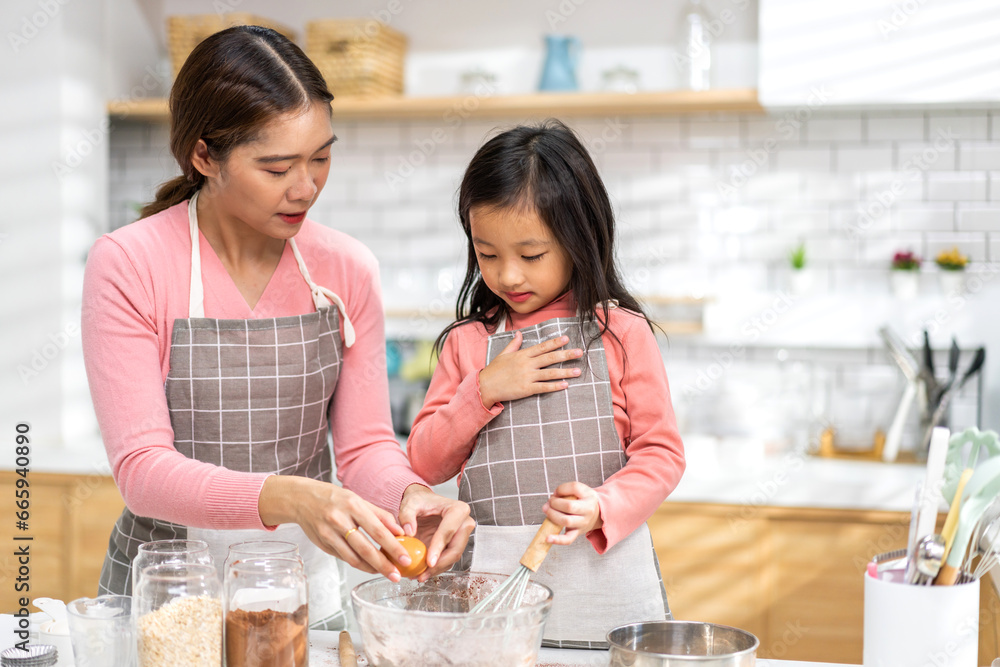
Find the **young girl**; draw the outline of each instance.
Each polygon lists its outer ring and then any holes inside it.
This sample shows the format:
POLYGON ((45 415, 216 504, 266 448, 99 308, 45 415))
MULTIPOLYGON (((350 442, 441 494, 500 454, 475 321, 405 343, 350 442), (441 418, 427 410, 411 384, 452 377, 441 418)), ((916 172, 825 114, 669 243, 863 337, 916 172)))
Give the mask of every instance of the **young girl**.
POLYGON ((480 148, 466 171, 460 188, 459 216, 469 244, 467 272, 458 300, 457 318, 439 338, 440 360, 407 444, 413 470, 435 485, 460 474, 459 497, 469 503, 478 527, 458 568, 510 574, 545 516, 566 530, 549 541, 555 545, 535 578, 556 592, 545 634, 546 646, 606 648, 605 633, 616 625, 671 617, 646 521, 678 483, 685 465, 660 352, 648 319, 624 286, 614 263, 614 218, 607 192, 588 153, 572 131, 557 121, 534 127, 520 126, 496 136, 480 148))

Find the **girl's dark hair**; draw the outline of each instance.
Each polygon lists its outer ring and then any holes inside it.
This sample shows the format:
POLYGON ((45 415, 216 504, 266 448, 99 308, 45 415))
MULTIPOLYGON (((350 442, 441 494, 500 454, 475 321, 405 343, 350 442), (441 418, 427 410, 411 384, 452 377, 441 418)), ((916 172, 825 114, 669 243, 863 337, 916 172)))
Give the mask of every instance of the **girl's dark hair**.
POLYGON ((598 321, 600 336, 607 328, 611 300, 643 317, 653 327, 639 303, 624 286, 614 259, 615 231, 614 214, 607 191, 589 154, 574 132, 557 120, 550 119, 537 126, 517 126, 490 139, 477 151, 465 173, 459 190, 458 215, 468 242, 467 270, 456 305, 456 320, 444 330, 435 343, 439 353, 448 333, 465 322, 482 322, 488 331, 494 331, 506 309, 505 303, 487 287, 480 274, 471 232, 470 211, 480 207, 503 209, 522 206, 533 209, 569 255, 573 267, 570 286, 584 321, 598 321))
POLYGON ((192 164, 191 156, 199 139, 204 140, 213 159, 224 162, 235 147, 254 140, 262 127, 277 115, 306 108, 313 102, 329 103, 333 98, 321 73, 300 48, 276 31, 258 26, 235 26, 213 34, 196 46, 178 73, 169 95, 170 123, 170 149, 181 169, 182 175, 164 183, 158 189, 155 200, 142 208, 139 218, 145 218, 188 199, 203 185, 205 178, 192 164))

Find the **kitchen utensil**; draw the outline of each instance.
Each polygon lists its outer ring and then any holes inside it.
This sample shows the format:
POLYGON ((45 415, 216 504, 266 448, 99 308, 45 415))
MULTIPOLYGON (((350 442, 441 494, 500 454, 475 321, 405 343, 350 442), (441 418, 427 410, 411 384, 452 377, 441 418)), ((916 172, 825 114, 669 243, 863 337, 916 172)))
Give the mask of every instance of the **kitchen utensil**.
POLYGON ((919 513, 916 531, 913 537, 914 545, 922 538, 933 533, 936 523, 939 508, 943 500, 941 488, 944 482, 944 473, 949 446, 949 430, 942 427, 934 428, 928 452, 925 470, 925 477, 921 488, 919 513))
POLYGON ((953 397, 964 385, 972 376, 979 372, 982 367, 985 360, 985 348, 980 347, 977 351, 975 357, 958 382, 949 387, 943 395, 934 410, 923 438, 921 449, 925 448, 931 436, 931 429, 935 426, 940 423, 953 397))
POLYGON ((983 577, 997 565, 1000 561, 1000 520, 994 519, 989 525, 983 536, 983 540, 988 540, 986 544, 980 544, 980 549, 981 553, 980 560, 976 567, 972 572, 970 580, 977 580, 983 577))
POLYGON ((891 356, 900 368, 907 382, 903 395, 887 434, 882 457, 887 462, 895 460, 900 447, 903 429, 915 397, 921 397, 921 412, 925 410, 926 400, 926 390, 922 383, 924 379, 921 373, 921 366, 896 333, 887 327, 881 327, 879 333, 886 345, 891 356))
POLYGON ((955 380, 961 353, 954 335, 951 341, 951 346, 949 350, 948 365, 949 375, 948 379, 944 384, 939 386, 938 394, 934 398, 935 405, 939 403, 941 397, 947 389, 951 387, 955 380))
POLYGON ((931 583, 939 572, 944 559, 945 549, 945 539, 940 535, 929 535, 922 538, 918 544, 913 559, 914 565, 912 573, 907 569, 906 583, 917 585, 925 585, 931 583))
POLYGON ((132 611, 132 598, 128 596, 106 595, 95 598, 80 598, 69 603, 67 609, 73 655, 76 667, 105 667, 109 665, 125 667, 135 667, 137 661, 136 652, 136 640, 132 611))
POLYGON ((953 505, 961 500, 961 505, 956 532, 951 547, 946 554, 945 561, 934 584, 949 585, 956 583, 968 548, 971 535, 982 516, 1000 493, 1000 459, 992 459, 979 466, 969 480, 961 496, 957 495, 953 505))
POLYGON ((973 426, 960 433, 953 435, 950 439, 944 467, 942 493, 943 497, 949 502, 955 495, 957 484, 963 470, 967 468, 973 469, 979 464, 980 460, 1000 456, 1000 435, 994 431, 981 431, 973 426), (968 453, 966 456, 966 446, 968 446, 968 453))
POLYGON ((916 487, 913 503, 911 507, 911 513, 906 550, 905 550, 907 562, 907 571, 909 573, 914 564, 914 555, 916 546, 919 541, 917 534, 919 524, 919 520, 923 499, 923 483, 918 483, 916 487))
POLYGON ((55 646, 58 652, 56 667, 68 667, 73 665, 71 639, 67 619, 66 604, 60 600, 46 597, 40 597, 32 601, 49 619, 37 623, 38 643, 51 645, 55 646))
POLYGON ((577 37, 560 35, 546 35, 545 39, 546 49, 546 55, 539 87, 539 91, 574 91, 578 89, 576 74, 581 44, 577 37))
POLYGON ((356 654, 351 637, 349 632, 345 630, 340 632, 339 638, 338 655, 340 667, 357 667, 358 663, 356 654))
POLYGON ((534 665, 541 642, 544 623, 550 612, 552 600, 552 590, 536 582, 529 583, 520 608, 470 615, 470 608, 501 585, 507 577, 503 575, 460 572, 446 572, 430 578, 423 585, 412 579, 404 579, 396 584, 382 577, 362 583, 351 591, 351 601, 360 631, 365 653, 372 667, 421 667, 434 666, 489 667, 496 665, 534 665))
POLYGON ((747 631, 732 627, 710 623, 686 621, 648 621, 617 627, 608 633, 607 638, 610 648, 610 667, 676 667, 697 665, 701 667, 750 667, 754 664, 759 641, 757 637, 747 631))
POLYGON ((905 389, 896 412, 888 430, 882 454, 882 460, 886 462, 894 461, 898 455, 901 443, 903 430, 914 399, 917 395, 919 386, 916 382, 907 381, 905 389))
POLYGON ((933 354, 929 339, 929 333, 927 329, 923 329, 923 366, 932 377, 934 377, 935 373, 933 354))
POLYGON ((477 604, 471 611, 475 613, 490 611, 500 611, 506 609, 515 609, 519 607, 523 594, 532 574, 537 571, 552 545, 547 541, 547 537, 559 534, 563 528, 552 523, 549 519, 545 519, 521 558, 519 568, 496 590, 477 604))
POLYGON ((959 514, 963 497, 963 493, 966 486, 973 473, 972 469, 965 469, 959 480, 955 495, 951 502, 949 511, 941 533, 946 542, 945 558, 951 550, 957 529, 959 514))

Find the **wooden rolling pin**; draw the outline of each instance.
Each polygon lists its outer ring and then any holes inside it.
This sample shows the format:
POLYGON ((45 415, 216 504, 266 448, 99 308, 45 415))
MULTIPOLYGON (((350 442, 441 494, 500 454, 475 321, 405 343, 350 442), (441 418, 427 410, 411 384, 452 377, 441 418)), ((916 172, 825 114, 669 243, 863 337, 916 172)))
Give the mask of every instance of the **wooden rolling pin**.
POLYGON ((349 632, 345 630, 340 632, 339 639, 339 649, 338 656, 341 667, 357 667, 357 656, 349 632))

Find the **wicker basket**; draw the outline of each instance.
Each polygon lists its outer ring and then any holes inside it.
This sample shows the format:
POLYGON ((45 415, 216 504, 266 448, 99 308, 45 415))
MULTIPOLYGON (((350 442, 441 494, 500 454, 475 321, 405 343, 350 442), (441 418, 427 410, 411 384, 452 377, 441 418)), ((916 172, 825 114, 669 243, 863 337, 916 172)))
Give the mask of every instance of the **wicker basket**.
POLYGON ((308 22, 306 28, 306 52, 323 74, 332 93, 336 96, 381 96, 402 94, 404 87, 404 64, 407 46, 406 36, 373 19, 327 19, 308 22))
POLYGON ((260 16, 249 13, 237 13, 170 16, 167 20, 168 43, 174 78, 196 45, 214 33, 235 25, 257 25, 270 28, 284 35, 294 42, 297 38, 295 32, 286 26, 260 16))

